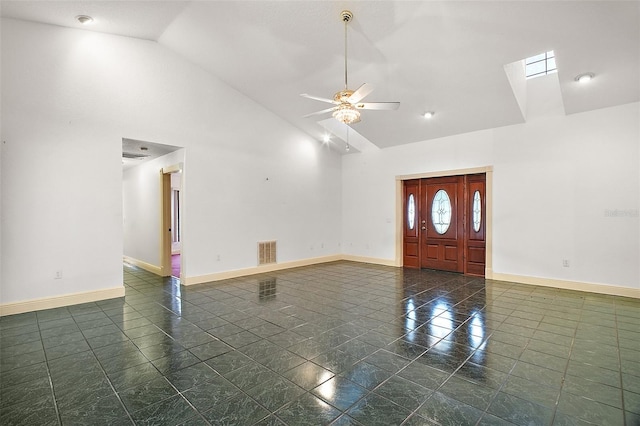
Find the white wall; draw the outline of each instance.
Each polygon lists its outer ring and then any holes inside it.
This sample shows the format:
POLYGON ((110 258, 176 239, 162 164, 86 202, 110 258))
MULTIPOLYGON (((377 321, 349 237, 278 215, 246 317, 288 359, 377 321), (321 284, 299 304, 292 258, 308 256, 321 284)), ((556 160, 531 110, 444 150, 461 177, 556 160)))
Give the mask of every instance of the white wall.
POLYGON ((339 252, 340 230, 340 158, 307 136, 199 68, 153 42, 38 24, 2 19, 2 139, 7 141, 2 152, 2 304, 122 285, 123 227, 121 149, 121 137, 185 147, 185 168, 183 242, 187 275, 194 276, 255 266, 257 240, 278 238, 280 261, 301 259, 339 252), (64 280, 52 280, 57 269, 64 269, 64 280))
POLYGON ((638 266, 640 251, 638 207, 640 198, 639 159, 639 103, 567 116, 541 118, 528 123, 423 142, 362 154, 345 156, 343 162, 343 238, 346 253, 392 260, 395 256, 395 176, 488 166, 493 166, 493 272, 507 274, 640 288, 640 272, 638 266), (624 217, 605 217, 605 210, 617 210, 631 212, 624 217), (562 266, 562 259, 571 260, 569 269, 562 266))
POLYGON ((1 303, 19 302, 60 295, 101 290, 122 286, 122 271, 120 258, 122 234, 121 179, 117 172, 121 166, 117 144, 108 143, 116 136, 111 129, 72 120, 58 121, 45 114, 32 114, 14 109, 5 100, 4 93, 14 91, 7 82, 12 78, 4 65, 9 61, 3 56, 3 103, 2 154, 2 258, 1 303), (62 279, 54 279, 57 270, 62 272, 62 279))

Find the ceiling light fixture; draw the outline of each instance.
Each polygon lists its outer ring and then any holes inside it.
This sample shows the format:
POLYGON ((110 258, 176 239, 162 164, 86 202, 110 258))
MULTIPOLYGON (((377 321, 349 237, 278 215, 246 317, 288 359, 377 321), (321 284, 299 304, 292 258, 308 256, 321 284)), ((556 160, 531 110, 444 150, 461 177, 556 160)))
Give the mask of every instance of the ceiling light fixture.
POLYGON ((429 119, 433 117, 435 113, 431 111, 428 111, 424 113, 423 116, 425 119, 429 119))
POLYGON ((330 142, 331 138, 332 137, 328 134, 324 134, 323 138, 323 142, 326 144, 330 142))
POLYGON ((93 23, 94 22, 93 18, 87 15, 79 15, 74 18, 81 24, 84 25, 89 25, 93 23))
POLYGON ((592 73, 584 73, 575 77, 575 81, 579 82, 580 83, 587 83, 593 79, 594 78, 594 74, 592 73))

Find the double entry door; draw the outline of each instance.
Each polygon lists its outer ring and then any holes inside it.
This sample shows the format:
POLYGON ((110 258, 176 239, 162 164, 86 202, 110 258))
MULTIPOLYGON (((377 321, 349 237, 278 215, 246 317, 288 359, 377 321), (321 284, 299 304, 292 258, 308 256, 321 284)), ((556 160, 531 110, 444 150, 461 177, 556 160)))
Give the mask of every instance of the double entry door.
POLYGON ((403 263, 405 267, 416 268, 425 268, 458 272, 473 275, 484 276, 485 266, 485 219, 486 215, 485 202, 486 175, 478 174, 407 180, 403 182, 403 205, 404 209, 403 238, 403 263))

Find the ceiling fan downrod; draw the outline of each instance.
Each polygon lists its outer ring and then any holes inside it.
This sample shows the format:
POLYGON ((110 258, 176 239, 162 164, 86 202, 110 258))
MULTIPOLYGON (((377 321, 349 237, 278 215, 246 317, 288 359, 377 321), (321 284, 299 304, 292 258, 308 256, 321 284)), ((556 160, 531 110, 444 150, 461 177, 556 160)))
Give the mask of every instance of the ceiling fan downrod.
POLYGON ((345 83, 344 87, 345 91, 348 90, 347 56, 347 25, 353 18, 353 13, 348 10, 344 10, 341 12, 341 16, 344 23, 344 50, 345 54, 344 58, 345 78, 345 83))

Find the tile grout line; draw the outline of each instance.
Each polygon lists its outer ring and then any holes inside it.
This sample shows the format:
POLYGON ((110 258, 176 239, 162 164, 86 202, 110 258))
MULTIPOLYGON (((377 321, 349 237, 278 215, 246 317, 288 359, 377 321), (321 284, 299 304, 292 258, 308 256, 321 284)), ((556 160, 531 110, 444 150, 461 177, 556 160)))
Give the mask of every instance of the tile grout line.
MULTIPOLYGON (((497 397, 508 381, 513 371, 516 367, 522 355, 526 349, 528 345, 531 338, 528 338, 527 342, 520 353, 518 357, 515 361, 510 369, 506 374, 506 378, 500 385, 491 399, 480 418, 477 420, 476 425, 479 425, 482 420, 487 414, 494 415, 488 411, 489 409, 497 397)), ((499 327, 504 324, 507 319, 512 316, 516 309, 515 307, 509 315, 508 315, 502 320, 498 326, 499 327)), ((497 331, 500 331, 496 327, 496 330, 490 334, 486 341, 497 331)), ((501 419, 508 422, 508 420, 501 418, 503 417, 495 416, 501 419)), ((541 319, 538 324, 539 327, 541 319)), ((517 305, 519 306, 522 302, 517 305)))
MULTIPOLYGON (((92 355, 100 369, 100 370, 107 381, 112 391, 118 400, 121 406, 124 410, 132 424, 135 425, 132 417, 117 391, 114 386, 105 370, 100 361, 95 354, 94 349, 88 342, 84 333, 82 329, 78 326, 78 327, 84 338, 87 344, 92 355)), ((78 325, 73 313, 70 312, 74 322, 78 325)), ((101 312, 105 312, 100 306, 101 312)), ((111 318, 107 316, 112 322, 111 318)), ((124 296, 123 299, 124 302, 124 296)))
POLYGON ((620 381, 620 387, 622 410, 623 422, 626 426, 626 409, 624 397, 624 385, 622 367, 622 358, 620 348, 620 341, 618 323, 618 311, 617 304, 615 299, 613 299, 615 320, 616 339, 618 358, 618 365, 620 381))
POLYGON ((44 345, 44 341, 41 330, 40 325, 40 321, 38 317, 38 313, 36 311, 36 322, 38 327, 38 331, 40 338, 40 343, 42 346, 43 353, 45 358, 45 363, 47 370, 47 374, 51 391, 52 396, 57 419, 58 420, 58 424, 62 426, 61 414, 60 413, 54 387, 49 364, 49 360, 44 345))
POLYGON ((584 304, 585 300, 583 298, 583 302, 580 311, 580 315, 577 321, 569 348, 569 353, 568 353, 564 371, 562 376, 560 389, 554 405, 554 409, 550 424, 553 425, 558 412, 559 404, 562 394, 567 375, 572 353, 576 338, 579 326, 581 322, 584 311, 584 304))
MULTIPOLYGON (((176 391, 176 395, 178 395, 185 400, 188 404, 207 425, 210 424, 204 417, 191 403, 170 381, 163 372, 159 370, 155 364, 142 352, 140 347, 125 333, 125 331, 116 324, 120 330, 142 355, 154 368, 169 385, 176 391)), ((119 400, 133 424, 136 424, 131 414, 121 398, 118 392, 116 392, 111 380, 103 369, 103 372, 107 378, 111 387, 116 394, 119 400)), ((151 325, 155 327, 163 334, 173 341, 176 341, 174 337, 169 335, 163 330, 158 327, 155 323, 151 321, 151 325)), ((135 307, 131 308, 138 313, 144 318, 149 321, 145 315, 137 310, 135 307)), ((160 401, 155 402, 154 404, 159 404, 174 396, 170 396, 160 401)), ((153 302, 165 309, 167 308, 158 302, 153 302)), ((154 285, 148 281, 143 279, 146 284, 154 285)), ((123 297, 124 304, 126 302, 123 297)), ((185 351, 189 351, 186 347, 185 351)))

